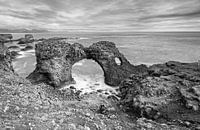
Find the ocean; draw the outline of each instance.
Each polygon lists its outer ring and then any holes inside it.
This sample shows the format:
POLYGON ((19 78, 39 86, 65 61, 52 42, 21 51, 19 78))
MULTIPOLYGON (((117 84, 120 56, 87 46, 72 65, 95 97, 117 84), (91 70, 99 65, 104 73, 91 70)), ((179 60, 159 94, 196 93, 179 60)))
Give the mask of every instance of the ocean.
MULTIPOLYGON (((84 46, 88 46, 95 42, 102 41, 110 41, 115 43, 118 48, 132 64, 136 65, 140 64, 153 65, 151 64, 163 63, 169 61, 191 62, 195 62, 200 60, 200 32, 172 32, 162 33, 164 32, 156 33, 132 33, 128 32, 104 33, 100 32, 98 33, 92 32, 94 33, 37 33, 33 34, 34 38, 39 39, 39 38, 62 37, 72 37, 76 39, 70 39, 69 42, 72 43, 77 42, 83 44, 84 46)), ((93 61, 89 60, 82 60, 74 65, 72 70, 76 83, 74 86, 86 92, 95 91, 99 89, 110 89, 110 87, 104 84, 103 72, 99 65, 93 61)), ((25 77, 33 71, 35 67, 35 54, 34 50, 24 52, 20 52, 22 55, 17 58, 13 63, 14 68, 17 73, 23 77, 25 77)), ((20 33, 13 34, 14 39, 23 37, 26 34, 20 33)), ((111 92, 111 90, 108 91, 111 92)))

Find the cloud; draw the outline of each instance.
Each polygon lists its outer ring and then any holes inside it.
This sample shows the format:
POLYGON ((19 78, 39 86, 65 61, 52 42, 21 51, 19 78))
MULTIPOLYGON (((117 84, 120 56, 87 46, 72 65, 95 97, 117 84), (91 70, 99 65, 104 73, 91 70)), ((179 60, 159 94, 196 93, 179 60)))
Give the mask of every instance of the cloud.
POLYGON ((69 30, 78 31, 82 30, 89 31, 171 31, 185 31, 200 30, 200 0, 149 0, 147 1, 137 0, 73 0, 8 0, 0 0, 0 15, 1 23, 0 28, 15 28, 13 29, 24 28, 36 29, 41 28, 56 31, 69 30))

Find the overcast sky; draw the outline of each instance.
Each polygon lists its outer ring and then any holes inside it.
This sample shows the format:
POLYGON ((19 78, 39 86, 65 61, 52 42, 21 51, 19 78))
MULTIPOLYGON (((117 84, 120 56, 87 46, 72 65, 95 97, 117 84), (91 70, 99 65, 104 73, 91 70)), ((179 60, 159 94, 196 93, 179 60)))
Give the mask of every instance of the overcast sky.
POLYGON ((60 30, 67 31, 71 30, 76 31, 187 31, 200 30, 200 0, 0 0, 0 28, 19 29, 19 28, 36 29, 46 29, 56 31, 60 30))

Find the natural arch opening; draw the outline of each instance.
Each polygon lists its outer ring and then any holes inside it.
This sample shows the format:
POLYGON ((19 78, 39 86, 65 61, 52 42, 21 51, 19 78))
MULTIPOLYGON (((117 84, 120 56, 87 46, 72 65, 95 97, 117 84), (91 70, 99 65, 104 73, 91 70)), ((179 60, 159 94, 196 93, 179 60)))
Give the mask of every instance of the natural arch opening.
POLYGON ((14 71, 20 76, 24 78, 28 76, 30 73, 34 71, 36 63, 35 50, 31 49, 33 50, 25 51, 24 52, 22 51, 19 52, 20 55, 15 58, 12 63, 13 65, 14 71))
POLYGON ((80 90, 82 94, 87 93, 96 92, 105 96, 108 96, 112 94, 116 94, 116 88, 114 88, 105 84, 104 78, 104 72, 100 65, 96 62, 93 60, 88 59, 84 59, 80 61, 75 63, 72 67, 72 77, 74 78, 75 82, 75 84, 68 85, 67 87, 75 88, 76 90, 80 90))

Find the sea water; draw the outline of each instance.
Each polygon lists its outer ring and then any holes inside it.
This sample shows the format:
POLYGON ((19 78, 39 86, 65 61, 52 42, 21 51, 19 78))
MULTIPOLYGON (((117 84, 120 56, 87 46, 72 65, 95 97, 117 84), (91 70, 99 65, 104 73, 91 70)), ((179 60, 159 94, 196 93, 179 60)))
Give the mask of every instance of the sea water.
MULTIPOLYGON (((84 46, 88 46, 95 42, 102 41, 109 41, 114 42, 121 53, 123 53, 126 58, 134 65, 143 64, 149 65, 159 63, 163 63, 169 61, 192 62, 197 62, 200 58, 200 32, 172 32, 162 33, 164 32, 156 33, 141 33, 119 32, 111 33, 93 32, 91 33, 43 33, 39 34, 37 33, 33 34, 34 38, 39 39, 39 38, 62 37, 66 37, 73 38, 67 41, 71 43, 77 42, 83 44, 84 46)), ((103 72, 100 66, 96 63, 92 61, 86 60, 82 60, 74 65, 72 70, 74 79, 76 80, 75 86, 78 87, 84 91, 90 92, 90 91, 98 89, 108 88, 108 86, 104 84, 103 72)), ((14 62, 14 68, 17 73, 22 76, 25 77, 34 70, 36 60, 34 54, 34 50, 31 51, 19 52, 23 54, 17 58, 14 62)), ((19 38, 24 37, 25 34, 13 34, 14 38, 15 39, 19 38)))

